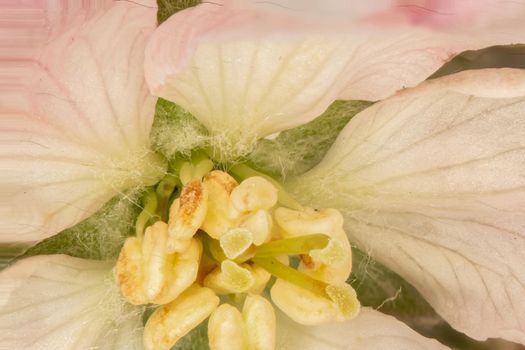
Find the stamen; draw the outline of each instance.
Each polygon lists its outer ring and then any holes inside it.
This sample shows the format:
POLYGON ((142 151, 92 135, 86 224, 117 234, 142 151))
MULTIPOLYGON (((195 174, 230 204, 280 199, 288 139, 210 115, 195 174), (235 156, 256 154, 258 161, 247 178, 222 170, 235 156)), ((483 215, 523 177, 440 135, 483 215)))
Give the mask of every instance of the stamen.
POLYGON ((167 233, 167 223, 159 221, 146 229, 142 240, 135 237, 128 237, 119 255, 116 267, 117 280, 123 295, 131 304, 138 305, 151 303, 158 304, 164 304, 173 300, 196 280, 199 268, 202 249, 202 245, 198 239, 193 238, 188 248, 181 254, 169 254, 166 249, 167 233))
POLYGON ((136 221, 135 226, 136 237, 140 239, 142 236, 146 227, 151 219, 155 216, 155 212, 157 208, 157 197, 154 191, 148 190, 144 195, 142 201, 143 205, 143 209, 138 216, 136 221))
POLYGON ((252 233, 249 230, 241 228, 236 228, 228 231, 220 237, 220 246, 228 259, 234 259, 238 257, 248 249, 252 245, 253 241, 252 233))
POLYGON ((261 209, 267 210, 272 208, 277 202, 277 189, 268 181, 263 177, 257 176, 255 177, 251 177, 241 182, 231 193, 230 198, 234 208, 240 212, 252 212, 261 209))
POLYGON ((208 333, 210 350, 243 350, 247 348, 247 336, 242 316, 235 306, 227 304, 222 304, 211 314, 208 324, 208 333))
POLYGON ((243 264, 243 267, 250 271, 254 279, 254 283, 247 292, 255 294, 262 294, 271 277, 271 274, 263 268, 259 266, 252 264, 243 264))
POLYGON ((209 193, 208 200, 208 210, 201 229, 213 238, 217 239, 229 229, 235 226, 235 220, 239 214, 231 204, 230 195, 232 191, 239 184, 228 174, 221 171, 215 170, 206 175, 203 182, 209 193))
POLYGON ((243 218, 242 223, 241 221, 240 226, 248 229, 252 234, 253 240, 253 244, 258 246, 270 240, 271 238, 272 220, 270 215, 267 210, 263 210, 261 209, 252 214, 250 214, 243 218))
POLYGON ((168 174, 161 180, 157 186, 156 191, 157 198, 158 204, 156 211, 160 217, 162 221, 167 221, 168 217, 168 210, 169 200, 175 188, 179 183, 179 179, 174 175, 168 174))
POLYGON ((164 272, 164 268, 167 262, 168 257, 165 251, 167 235, 167 224, 161 221, 159 221, 151 226, 147 227, 145 232, 142 246, 144 277, 143 286, 146 297, 150 300, 154 299, 156 295, 158 295, 162 288, 166 277, 164 272))
POLYGON ((255 280, 250 271, 242 267, 230 260, 226 260, 221 263, 221 267, 215 270, 204 279, 204 285, 212 289, 219 294, 242 293, 250 289, 255 284, 255 280))
POLYGON ((206 159, 199 160, 194 163, 187 162, 183 164, 180 170, 180 174, 179 174, 182 184, 185 185, 191 181, 195 179, 201 180, 204 176, 212 170, 214 165, 212 161, 206 158, 206 159))
POLYGON ((326 293, 330 298, 337 306, 343 316, 347 319, 351 318, 358 314, 360 309, 360 304, 357 298, 355 290, 348 284, 343 283, 339 285, 328 285, 326 288, 326 293))
POLYGON ((170 209, 168 225, 169 225, 169 238, 167 243, 169 252, 183 252, 188 246, 193 236, 201 226, 207 211, 208 192, 200 180, 196 179, 188 183, 182 190, 180 198, 173 203, 170 209))
POLYGON ((333 265, 343 261, 347 258, 349 254, 344 248, 342 244, 336 239, 330 239, 328 243, 324 248, 320 249, 316 249, 312 250, 309 254, 315 262, 320 262, 326 265, 333 265))
POLYGON ((201 287, 197 285, 193 285, 175 300, 168 304, 159 307, 151 316, 148 320, 144 329, 144 344, 145 350, 170 349, 174 346, 176 342, 207 318, 219 304, 220 300, 210 289, 201 287))
POLYGON ((278 191, 278 202, 282 205, 289 208, 297 210, 302 210, 303 208, 291 195, 287 193, 285 189, 281 185, 281 184, 270 177, 266 175, 251 168, 245 164, 237 164, 230 169, 230 173, 236 177, 241 180, 256 176, 259 176, 264 178, 272 184, 278 191))
POLYGON ((310 251, 327 247, 330 241, 330 237, 323 234, 315 234, 311 235, 308 235, 273 241, 263 244, 256 248, 255 258, 260 258, 273 257, 283 255, 291 255, 308 254, 310 251))
POLYGON ((261 296, 249 294, 246 299, 242 311, 242 313, 251 349, 260 350, 271 350, 275 349, 276 337, 276 319, 274 310, 270 302, 261 296))

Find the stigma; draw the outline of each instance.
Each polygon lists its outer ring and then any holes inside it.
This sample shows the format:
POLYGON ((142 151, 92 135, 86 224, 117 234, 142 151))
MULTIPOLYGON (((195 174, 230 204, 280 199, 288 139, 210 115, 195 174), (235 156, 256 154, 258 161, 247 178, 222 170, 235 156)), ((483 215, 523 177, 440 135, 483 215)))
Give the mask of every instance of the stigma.
POLYGON ((140 214, 137 226, 137 235, 127 239, 120 253, 116 268, 116 278, 123 296, 130 303, 136 305, 154 304, 159 306, 147 320, 144 332, 144 345, 147 350, 159 350, 170 349, 185 335, 209 317, 208 330, 209 345, 211 350, 236 349, 270 350, 276 347, 276 318, 273 304, 289 317, 300 324, 313 325, 351 319, 358 314, 360 306, 353 288, 346 283, 352 268, 351 246, 343 229, 343 218, 336 209, 290 208, 280 202, 280 189, 269 179, 263 176, 253 176, 242 179, 240 183, 225 171, 213 170, 209 161, 202 161, 196 164, 186 163, 180 170, 179 179, 180 195, 174 199, 158 190, 174 189, 175 183, 173 179, 158 185, 156 195, 149 196, 151 203, 144 203, 150 215, 140 214), (166 215, 156 212, 157 208, 166 208, 166 215))

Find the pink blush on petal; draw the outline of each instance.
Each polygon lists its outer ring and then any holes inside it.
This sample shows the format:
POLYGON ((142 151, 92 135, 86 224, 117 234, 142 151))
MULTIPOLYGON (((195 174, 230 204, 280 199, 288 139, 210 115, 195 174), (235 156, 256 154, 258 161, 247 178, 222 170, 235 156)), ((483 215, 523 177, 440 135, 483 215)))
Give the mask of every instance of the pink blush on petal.
POLYGON ((525 3, 521 2, 509 2, 498 0, 480 0, 476 1, 470 0, 457 1, 451 0, 395 0, 389 7, 384 9, 364 18, 362 23, 377 25, 396 25, 403 24, 415 27, 429 28, 434 30, 443 32, 473 28, 488 28, 493 23, 503 19, 511 19, 517 16, 524 11, 525 3))

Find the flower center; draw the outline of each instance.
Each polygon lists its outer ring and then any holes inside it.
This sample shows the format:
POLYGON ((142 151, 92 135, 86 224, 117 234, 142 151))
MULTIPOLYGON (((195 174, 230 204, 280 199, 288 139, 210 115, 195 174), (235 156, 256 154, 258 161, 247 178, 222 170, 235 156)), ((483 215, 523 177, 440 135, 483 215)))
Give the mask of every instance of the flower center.
POLYGON ((135 236, 127 239, 120 254, 116 269, 117 280, 123 296, 134 305, 151 304, 160 305, 146 323, 144 334, 145 349, 169 349, 181 338, 208 317, 209 344, 212 350, 229 349, 274 349, 276 324, 274 310, 266 296, 270 295, 274 304, 295 321, 304 324, 315 324, 352 318, 359 312, 359 304, 354 289, 345 283, 351 271, 351 248, 342 227, 343 221, 339 212, 333 209, 316 210, 300 206, 282 191, 279 185, 264 176, 259 176, 244 165, 235 169, 243 180, 239 183, 225 171, 212 170, 213 165, 207 158, 191 163, 179 164, 177 176, 169 175, 144 196, 144 209, 137 219, 135 236), (179 196, 172 200, 174 189, 181 188, 179 196))

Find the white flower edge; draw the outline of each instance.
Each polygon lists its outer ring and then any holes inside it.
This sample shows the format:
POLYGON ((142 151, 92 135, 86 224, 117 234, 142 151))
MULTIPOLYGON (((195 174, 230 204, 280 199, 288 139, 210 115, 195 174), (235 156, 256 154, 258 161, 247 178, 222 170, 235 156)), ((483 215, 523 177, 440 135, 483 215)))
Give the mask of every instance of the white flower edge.
POLYGON ((434 340, 422 336, 397 319, 370 308, 362 308, 360 314, 355 318, 349 321, 328 324, 317 326, 303 326, 292 321, 280 313, 277 322, 277 350, 291 350, 295 349, 310 350, 349 350, 353 349, 366 350, 444 350, 449 348, 434 340))
MULTIPOLYGON (((148 138, 153 118, 156 99, 150 95, 145 85, 143 69, 144 47, 156 24, 156 7, 130 2, 115 2, 93 11, 88 5, 84 11, 90 15, 77 17, 58 32, 36 52, 29 51, 32 68, 20 71, 19 81, 26 81, 23 89, 13 90, 17 103, 13 105, 0 102, 0 167, 2 171, 0 178, 0 239, 3 244, 24 243, 33 244, 79 222, 92 214, 114 195, 132 187, 153 184, 164 172, 164 164, 149 148, 148 138)), ((68 8, 57 8, 54 19, 60 20, 59 12, 68 8)), ((35 28, 27 28, 29 37, 35 28)))
POLYGON ((483 340, 489 337, 498 337, 525 344, 525 257, 525 175, 525 71, 509 69, 488 69, 461 73, 427 82, 416 88, 408 90, 373 106, 355 116, 342 132, 323 161, 312 170, 290 182, 288 187, 310 205, 333 206, 341 210, 345 217, 345 228, 352 242, 413 284, 439 313, 455 328, 476 339, 483 340))
POLYGON ((0 347, 7 349, 85 349, 90 348, 119 350, 124 348, 138 350, 142 348, 142 309, 132 307, 122 300, 113 279, 112 263, 75 258, 64 255, 42 255, 21 260, 0 272, 0 347))

